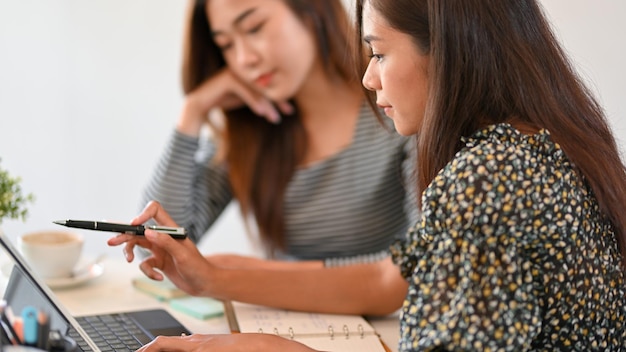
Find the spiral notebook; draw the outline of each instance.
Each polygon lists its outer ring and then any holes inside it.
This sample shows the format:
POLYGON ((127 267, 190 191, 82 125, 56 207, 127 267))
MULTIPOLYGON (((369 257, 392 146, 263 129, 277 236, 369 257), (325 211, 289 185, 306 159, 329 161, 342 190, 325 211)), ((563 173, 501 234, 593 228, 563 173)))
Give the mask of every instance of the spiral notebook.
POLYGON ((372 326, 364 317, 356 315, 345 315, 299 312, 246 304, 238 302, 225 302, 225 311, 231 331, 242 333, 263 333, 274 334, 297 341, 317 350, 372 352, 383 352, 388 351, 372 326))

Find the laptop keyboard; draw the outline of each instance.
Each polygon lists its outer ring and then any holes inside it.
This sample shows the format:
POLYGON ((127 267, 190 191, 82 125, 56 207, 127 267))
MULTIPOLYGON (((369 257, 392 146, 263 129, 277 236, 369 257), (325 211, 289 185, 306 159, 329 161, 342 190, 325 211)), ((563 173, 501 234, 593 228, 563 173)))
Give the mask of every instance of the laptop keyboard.
MULTIPOLYGON (((102 351, 134 351, 152 340, 137 325, 133 320, 123 313, 110 314, 90 316, 76 317, 77 321, 98 347, 102 351)), ((91 350, 84 340, 81 339, 77 332, 72 329, 70 335, 77 343, 81 350, 86 351, 91 350)))

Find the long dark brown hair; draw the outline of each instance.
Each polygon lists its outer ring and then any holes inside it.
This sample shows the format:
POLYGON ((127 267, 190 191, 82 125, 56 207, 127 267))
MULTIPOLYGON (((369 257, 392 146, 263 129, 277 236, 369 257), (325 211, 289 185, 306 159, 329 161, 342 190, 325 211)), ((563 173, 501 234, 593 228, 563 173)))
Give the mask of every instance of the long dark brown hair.
POLYGON ((395 29, 413 37, 418 48, 430 57, 428 103, 418 138, 418 189, 423 190, 461 147, 459 137, 468 136, 488 124, 514 121, 548 130, 592 188, 602 210, 613 223, 622 257, 626 261, 626 217, 621 213, 626 207, 626 170, 621 160, 617 145, 602 108, 578 75, 555 37, 541 8, 535 0, 472 0, 452 1, 430 0, 357 0, 357 26, 360 38, 363 6, 366 1, 395 29))
MULTIPOLYGON (((245 217, 254 216, 259 233, 270 252, 285 248, 283 208, 285 191, 298 163, 302 160, 307 147, 305 131, 296 106, 296 112, 292 115, 281 118, 281 124, 272 124, 256 115, 247 107, 224 112, 226 125, 219 129, 220 150, 219 154, 227 165, 231 187, 245 217)), ((321 60, 329 76, 358 85, 358 77, 354 71, 355 64, 351 52, 353 31, 348 15, 340 0, 283 0, 294 13, 313 33, 321 60)), ((188 94, 226 65, 223 55, 213 39, 209 21, 206 14, 206 0, 197 0, 190 9, 184 43, 182 76, 183 90, 188 94)))

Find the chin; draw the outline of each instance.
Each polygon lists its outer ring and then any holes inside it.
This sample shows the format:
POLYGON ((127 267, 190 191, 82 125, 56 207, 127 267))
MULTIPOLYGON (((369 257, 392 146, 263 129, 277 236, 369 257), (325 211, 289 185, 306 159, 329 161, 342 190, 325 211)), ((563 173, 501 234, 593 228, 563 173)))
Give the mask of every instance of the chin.
POLYGON ((281 87, 270 87, 262 91, 262 94, 267 98, 274 102, 283 101, 287 101, 293 98, 296 94, 291 90, 281 89, 281 87))
POLYGON ((410 136, 414 135, 418 133, 418 130, 414 127, 416 126, 408 125, 401 125, 397 124, 394 120, 394 126, 397 133, 403 136, 410 136))

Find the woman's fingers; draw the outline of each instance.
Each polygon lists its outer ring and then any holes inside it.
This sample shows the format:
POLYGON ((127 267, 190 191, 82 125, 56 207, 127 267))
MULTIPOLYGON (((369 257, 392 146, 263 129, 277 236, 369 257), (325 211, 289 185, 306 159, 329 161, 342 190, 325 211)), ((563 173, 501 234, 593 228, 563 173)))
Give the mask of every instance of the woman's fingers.
POLYGON ((241 79, 226 67, 218 74, 210 78, 202 84, 193 92, 188 95, 188 100, 195 106, 201 106, 191 110, 196 111, 200 111, 202 116, 206 116, 209 111, 216 107, 226 110, 231 110, 246 106, 256 114, 275 124, 280 123, 281 117, 281 113, 285 115, 291 115, 295 109, 287 102, 279 102, 275 103, 253 87, 250 83, 241 79))
POLYGON ((294 110, 293 106, 288 102, 281 102, 275 103, 254 89, 244 82, 240 81, 234 74, 230 73, 229 77, 233 83, 232 90, 236 96, 240 98, 250 109, 258 115, 263 117, 270 122, 276 124, 280 123, 281 119, 281 112, 286 115, 291 115, 294 110))
POLYGON ((120 234, 110 239, 106 242, 110 246, 118 246, 124 244, 123 253, 125 257, 128 262, 132 262, 134 259, 134 250, 135 246, 145 247, 146 248, 150 247, 149 242, 144 239, 138 238, 137 235, 125 234, 120 234), (143 240, 143 244, 138 242, 143 240))
POLYGON ((280 114, 271 101, 252 89, 242 82, 236 81, 233 86, 234 93, 256 114, 263 117, 272 123, 280 123, 280 114))
POLYGON ((157 201, 152 200, 146 205, 142 211, 138 216, 131 220, 131 225, 139 225, 153 219, 160 225, 164 226, 179 227, 176 223, 164 209, 161 204, 157 201))
POLYGON ((166 252, 175 260, 179 261, 183 259, 188 259, 193 258, 194 255, 200 255, 197 247, 193 244, 189 238, 181 240, 172 238, 171 236, 148 229, 145 232, 146 239, 149 240, 152 245, 157 247, 166 252))
POLYGON ((119 234, 114 237, 110 238, 106 241, 109 246, 117 246, 125 243, 132 239, 129 237, 134 235, 123 234, 119 234))
POLYGON ((139 266, 140 270, 147 276, 153 280, 162 281, 164 278, 163 274, 154 269, 156 268, 160 270, 162 269, 157 261, 157 258, 151 257, 144 260, 139 266))
POLYGON ((292 115, 295 111, 294 107, 293 106, 290 102, 286 101, 284 101, 276 103, 276 105, 280 111, 284 115, 292 115))
POLYGON ((134 251, 135 243, 133 242, 128 242, 124 247, 123 252, 127 262, 132 262, 134 259, 134 251))
POLYGON ((140 348, 137 352, 162 351, 184 351, 182 344, 182 339, 179 337, 175 337, 159 336, 150 343, 140 348))

